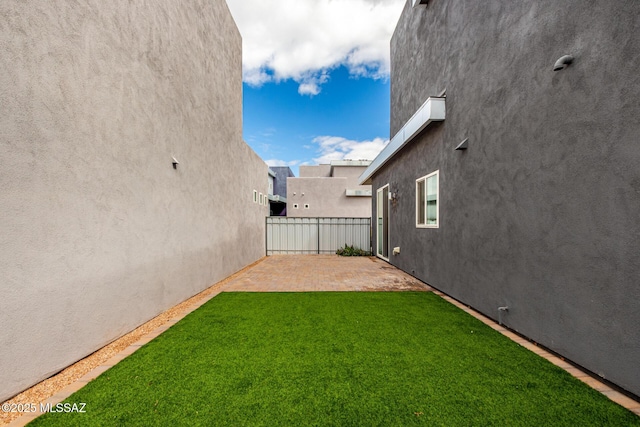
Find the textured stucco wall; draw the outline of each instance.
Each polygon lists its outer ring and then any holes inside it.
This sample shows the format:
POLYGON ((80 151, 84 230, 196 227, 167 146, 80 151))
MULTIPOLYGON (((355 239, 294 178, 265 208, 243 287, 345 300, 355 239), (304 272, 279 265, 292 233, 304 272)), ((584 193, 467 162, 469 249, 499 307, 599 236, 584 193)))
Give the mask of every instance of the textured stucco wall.
POLYGON ((305 178, 287 178, 287 217, 370 217, 371 197, 356 197, 346 196, 348 177, 309 177, 305 178), (294 209, 294 204, 298 204, 300 208, 294 209), (308 209, 303 208, 305 204, 309 205, 308 209))
POLYGON ((360 190, 370 190, 372 186, 368 185, 359 185, 359 178, 362 173, 366 170, 366 166, 334 166, 332 170, 332 177, 343 177, 347 179, 346 186, 347 189, 360 190))
POLYGON ((264 255, 264 218, 269 208, 252 203, 252 189, 267 193, 267 166, 242 140, 241 38, 224 0, 208 0, 136 2, 66 1, 29 2, 6 0, 0 2, 0 159, 0 268, 1 272, 0 325, 0 401, 16 393, 90 353, 156 315, 264 255), (172 155, 180 162, 177 171, 172 168, 172 155))
POLYGON ((640 256, 640 73, 640 39, 636 36, 640 23, 640 1, 626 0, 590 2, 588 8, 581 0, 522 2, 430 1, 427 8, 414 8, 407 2, 392 40, 391 135, 397 132, 423 102, 446 88, 447 120, 431 125, 374 177, 373 191, 389 182, 399 201, 390 211, 390 246, 401 246, 401 254, 390 258, 392 263, 495 319, 499 305, 510 307, 503 319, 506 325, 633 392, 640 395, 640 256), (415 179, 439 169, 440 173, 440 229, 415 228, 415 179), (564 71, 552 72, 553 63, 563 54, 575 55, 575 62, 564 71), (468 151, 452 150, 465 138, 470 138, 468 151))
POLYGON ((300 166, 299 169, 299 177, 331 177, 331 165, 327 164, 320 164, 322 165, 300 166))

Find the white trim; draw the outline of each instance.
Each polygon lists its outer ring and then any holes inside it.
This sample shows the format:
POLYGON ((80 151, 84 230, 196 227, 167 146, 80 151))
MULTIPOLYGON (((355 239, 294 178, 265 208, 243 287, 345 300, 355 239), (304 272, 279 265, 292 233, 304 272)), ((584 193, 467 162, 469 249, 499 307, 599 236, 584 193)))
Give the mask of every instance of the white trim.
POLYGON ((359 178, 359 185, 370 185, 372 176, 394 156, 399 151, 425 128, 432 122, 445 120, 446 113, 445 106, 445 98, 429 97, 418 109, 414 114, 396 134, 359 178))
POLYGON ((376 256, 386 261, 389 261, 389 256, 385 257, 379 252, 380 242, 380 234, 378 226, 378 221, 380 206, 379 202, 381 198, 387 205, 387 217, 383 217, 383 221, 387 221, 387 253, 388 255, 390 246, 389 241, 390 234, 389 213, 389 203, 390 205, 389 198, 380 197, 380 192, 382 196, 385 188, 386 188, 389 195, 389 184, 387 184, 377 189, 376 194, 376 209, 375 216, 376 238, 376 243, 375 252, 376 256))
MULTIPOLYGON (((418 221, 422 218, 420 218, 420 205, 421 207, 419 184, 422 183, 426 187, 425 177, 416 179, 415 184, 416 188, 415 195, 415 224, 416 228, 423 228, 425 224, 422 224, 418 221)), ((426 189, 422 187, 423 196, 426 197, 426 189)), ((425 222, 426 224, 426 219, 425 222)))
POLYGON ((440 221, 439 220, 439 209, 440 205, 439 188, 439 169, 433 172, 420 178, 416 179, 416 199, 415 222, 416 228, 439 228, 440 221), (436 180, 436 224, 426 224, 427 208, 427 193, 428 189, 427 182, 428 179, 435 176, 436 180), (418 182, 424 182, 424 203, 425 223, 421 225, 418 220, 419 218, 419 211, 418 182))

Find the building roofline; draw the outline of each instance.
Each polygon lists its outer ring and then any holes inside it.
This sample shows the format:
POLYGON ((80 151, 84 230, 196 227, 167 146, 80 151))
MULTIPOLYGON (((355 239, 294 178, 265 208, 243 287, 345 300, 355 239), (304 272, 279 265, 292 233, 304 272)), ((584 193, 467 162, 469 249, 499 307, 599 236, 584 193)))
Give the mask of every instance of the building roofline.
POLYGON ((360 185, 370 185, 373 175, 380 169, 399 151, 425 128, 432 122, 445 120, 445 97, 429 97, 418 109, 414 114, 395 135, 387 145, 371 163, 359 178, 360 185))
POLYGON ((342 166, 348 167, 349 166, 368 166, 373 162, 370 160, 352 160, 345 159, 341 160, 334 160, 330 162, 331 167, 342 166))

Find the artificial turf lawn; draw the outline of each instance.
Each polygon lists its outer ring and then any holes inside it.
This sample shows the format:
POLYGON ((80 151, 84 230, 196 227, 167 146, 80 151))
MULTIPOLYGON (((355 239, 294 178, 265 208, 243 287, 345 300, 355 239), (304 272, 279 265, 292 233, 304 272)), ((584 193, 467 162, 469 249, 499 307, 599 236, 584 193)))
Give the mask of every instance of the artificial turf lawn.
POLYGON ((528 351, 432 293, 419 292, 389 293, 222 293, 66 400, 71 403, 86 403, 86 413, 48 413, 29 425, 130 426, 176 425, 321 426, 497 425, 566 426, 640 425, 640 419, 545 360, 528 351))

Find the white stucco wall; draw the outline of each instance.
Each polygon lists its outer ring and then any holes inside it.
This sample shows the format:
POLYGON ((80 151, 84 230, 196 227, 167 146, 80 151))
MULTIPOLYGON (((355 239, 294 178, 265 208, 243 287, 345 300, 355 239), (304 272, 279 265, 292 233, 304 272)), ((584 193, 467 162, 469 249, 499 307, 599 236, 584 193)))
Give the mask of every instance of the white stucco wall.
POLYGON ((78 3, 61 0, 42 2, 0 1, 0 160, 0 292, 0 402, 87 355, 153 317, 261 257, 264 252, 264 218, 269 208, 252 202, 253 189, 267 194, 267 166, 242 140, 241 38, 224 0, 206 0, 137 2, 88 0, 78 3), (172 155, 180 162, 176 171, 172 166, 172 155))

